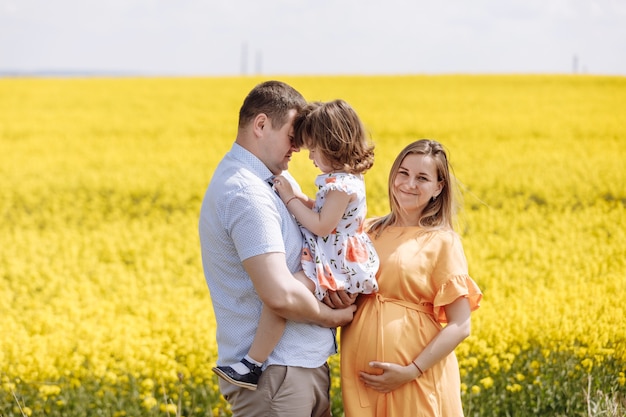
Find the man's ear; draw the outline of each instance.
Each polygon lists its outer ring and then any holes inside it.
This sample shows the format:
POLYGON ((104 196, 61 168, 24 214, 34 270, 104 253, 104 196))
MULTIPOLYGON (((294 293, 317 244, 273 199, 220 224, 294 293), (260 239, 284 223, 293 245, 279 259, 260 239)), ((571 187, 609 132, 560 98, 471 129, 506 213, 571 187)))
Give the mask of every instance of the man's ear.
POLYGON ((255 135, 255 136, 260 137, 263 135, 264 128, 265 129, 269 127, 269 120, 266 114, 262 113, 260 113, 254 118, 253 123, 253 131, 255 135))

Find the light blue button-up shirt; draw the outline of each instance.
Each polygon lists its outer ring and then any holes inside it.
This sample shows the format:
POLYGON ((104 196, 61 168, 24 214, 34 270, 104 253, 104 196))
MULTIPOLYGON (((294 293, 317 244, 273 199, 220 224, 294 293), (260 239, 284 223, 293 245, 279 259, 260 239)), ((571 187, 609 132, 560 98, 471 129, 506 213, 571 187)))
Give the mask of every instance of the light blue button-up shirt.
MULTIPOLYGON (((293 273, 301 269, 300 258, 302 246, 302 235, 296 222, 267 181, 273 174, 257 157, 235 143, 217 167, 205 195, 200 213, 199 230, 203 267, 206 280, 210 292, 217 325, 218 365, 225 365, 237 362, 247 354, 255 335, 262 306, 251 280, 242 266, 242 261, 254 256, 271 252, 285 253, 289 270, 293 273)), ((321 366, 335 350, 334 334, 330 329, 313 325, 288 321, 283 336, 266 362, 266 366, 273 364, 313 368, 321 366)), ((291 176, 285 172, 285 176, 297 187, 291 176)))

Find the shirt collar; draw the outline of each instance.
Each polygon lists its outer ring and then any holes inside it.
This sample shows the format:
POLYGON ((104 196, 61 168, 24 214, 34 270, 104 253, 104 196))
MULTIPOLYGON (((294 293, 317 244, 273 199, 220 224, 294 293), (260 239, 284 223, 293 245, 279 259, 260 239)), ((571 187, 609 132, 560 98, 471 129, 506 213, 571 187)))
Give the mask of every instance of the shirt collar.
POLYGON ((272 180, 274 176, 261 160, 249 151, 237 143, 234 143, 230 152, 234 158, 244 163, 248 168, 252 172, 261 179, 271 185, 273 184, 272 180))

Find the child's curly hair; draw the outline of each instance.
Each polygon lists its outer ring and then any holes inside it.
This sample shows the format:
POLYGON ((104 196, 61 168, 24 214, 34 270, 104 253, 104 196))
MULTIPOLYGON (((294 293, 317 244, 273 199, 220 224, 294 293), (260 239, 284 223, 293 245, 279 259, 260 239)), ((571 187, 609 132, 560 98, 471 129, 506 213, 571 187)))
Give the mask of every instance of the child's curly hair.
POLYGON ((368 135, 363 124, 353 108, 345 101, 339 99, 327 102, 311 102, 299 113, 294 122, 294 146, 302 147, 319 151, 334 169, 356 174, 363 173, 372 167, 374 162, 374 145, 370 143, 368 135))

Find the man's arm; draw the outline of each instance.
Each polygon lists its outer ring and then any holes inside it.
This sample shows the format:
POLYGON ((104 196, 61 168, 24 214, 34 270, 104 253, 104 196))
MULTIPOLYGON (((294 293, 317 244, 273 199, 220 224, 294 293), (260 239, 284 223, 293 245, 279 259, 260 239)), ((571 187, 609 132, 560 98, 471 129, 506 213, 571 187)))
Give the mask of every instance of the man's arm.
POLYGON ((353 305, 340 309, 333 309, 318 301, 314 295, 300 282, 288 270, 284 253, 278 252, 273 252, 252 257, 243 261, 243 266, 250 277, 257 292, 263 303, 277 314, 289 320, 315 324, 326 327, 336 327, 344 325, 350 322, 357 307, 353 305))

